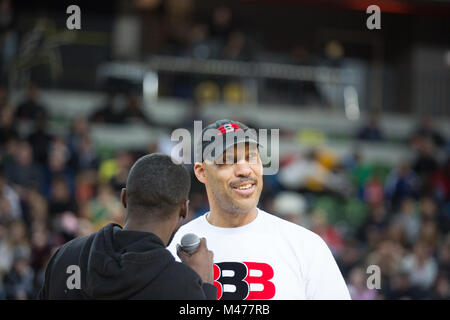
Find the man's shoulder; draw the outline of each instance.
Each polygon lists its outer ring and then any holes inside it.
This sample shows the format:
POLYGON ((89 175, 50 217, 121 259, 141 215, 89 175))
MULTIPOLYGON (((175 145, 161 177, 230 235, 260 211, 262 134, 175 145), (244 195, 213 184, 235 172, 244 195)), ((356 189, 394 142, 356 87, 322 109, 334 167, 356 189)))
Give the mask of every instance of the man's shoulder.
POLYGON ((204 224, 206 220, 205 217, 209 212, 209 211, 192 219, 183 225, 185 226, 190 225, 188 226, 192 226, 203 225, 204 224))
POLYGON ((206 226, 205 223, 205 219, 204 215, 201 215, 191 220, 184 224, 180 227, 179 231, 182 231, 184 235, 184 233, 194 231, 200 228, 204 228, 206 226))
POLYGON ((287 237, 295 238, 301 241, 308 241, 308 244, 315 243, 321 246, 323 239, 319 235, 308 229, 302 226, 286 220, 279 217, 274 214, 259 209, 259 211, 262 215, 265 224, 276 230, 281 233, 287 237))
POLYGON ((90 242, 92 241, 95 236, 96 233, 93 233, 93 234, 85 236, 78 237, 71 240, 65 243, 59 247, 55 253, 54 252, 53 258, 59 260, 65 258, 71 257, 73 258, 77 258, 82 249, 90 242))

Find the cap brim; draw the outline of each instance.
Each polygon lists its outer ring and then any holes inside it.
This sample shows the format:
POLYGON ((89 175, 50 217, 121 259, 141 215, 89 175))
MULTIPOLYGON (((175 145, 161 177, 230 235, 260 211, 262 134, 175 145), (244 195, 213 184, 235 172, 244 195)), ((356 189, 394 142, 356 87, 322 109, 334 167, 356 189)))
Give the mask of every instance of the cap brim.
POLYGON ((221 157, 226 150, 229 149, 229 148, 241 143, 251 143, 256 144, 260 149, 260 147, 264 148, 264 145, 263 145, 256 140, 252 138, 248 137, 243 138, 245 139, 239 139, 230 143, 225 145, 220 153, 212 159, 209 159, 213 161, 214 161, 221 157))

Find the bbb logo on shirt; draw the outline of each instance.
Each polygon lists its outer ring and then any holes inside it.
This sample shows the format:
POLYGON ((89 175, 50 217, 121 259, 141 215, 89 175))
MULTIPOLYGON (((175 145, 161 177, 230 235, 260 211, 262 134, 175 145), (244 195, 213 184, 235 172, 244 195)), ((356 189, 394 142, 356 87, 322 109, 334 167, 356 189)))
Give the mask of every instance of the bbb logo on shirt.
POLYGON ((248 300, 259 299, 263 300, 273 298, 275 294, 275 287, 274 283, 270 281, 274 275, 273 269, 268 263, 250 262, 221 262, 213 265, 214 271, 214 284, 217 288, 217 300, 224 300, 230 299, 235 300, 248 300), (256 286, 259 290, 255 290, 256 286))

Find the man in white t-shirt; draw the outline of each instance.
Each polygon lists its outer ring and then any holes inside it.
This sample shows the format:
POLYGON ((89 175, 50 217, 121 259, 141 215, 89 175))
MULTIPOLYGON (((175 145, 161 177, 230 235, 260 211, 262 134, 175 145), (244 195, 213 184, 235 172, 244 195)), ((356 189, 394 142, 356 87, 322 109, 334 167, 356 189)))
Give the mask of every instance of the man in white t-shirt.
POLYGON ((350 295, 340 271, 326 243, 316 234, 300 226, 284 220, 257 208, 263 185, 263 168, 257 147, 263 147, 258 142, 256 134, 241 122, 226 120, 220 120, 205 128, 197 145, 197 155, 200 151, 200 162, 195 162, 194 171, 197 179, 205 185, 210 207, 210 211, 182 226, 176 234, 169 249, 178 260, 176 245, 186 233, 193 233, 207 239, 208 248, 214 252, 214 285, 218 288, 217 299, 247 300, 256 299, 350 299, 350 295), (209 138, 204 136, 212 131, 209 138))

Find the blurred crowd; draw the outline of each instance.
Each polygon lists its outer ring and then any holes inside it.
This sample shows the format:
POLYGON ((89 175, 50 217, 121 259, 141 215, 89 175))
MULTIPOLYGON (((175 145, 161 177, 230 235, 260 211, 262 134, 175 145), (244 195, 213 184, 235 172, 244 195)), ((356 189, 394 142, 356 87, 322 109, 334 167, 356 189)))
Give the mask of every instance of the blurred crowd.
MULTIPOLYGON (((435 126, 431 117, 425 117, 404 143, 415 154, 412 159, 402 159, 397 166, 368 162, 356 148, 353 153, 340 157, 325 148, 313 147, 304 152, 295 152, 284 155, 280 160, 280 170, 277 175, 265 176, 259 208, 316 232, 326 241, 333 253, 348 285, 353 299, 450 299, 450 172, 449 141, 435 126), (377 289, 369 289, 367 282, 372 265, 378 266, 382 275, 377 289)), ((12 104, 7 88, 0 85, 0 299, 34 299, 42 284, 46 264, 54 251, 62 244, 76 237, 88 235, 110 222, 124 224, 124 213, 119 196, 133 162, 143 154, 168 151, 159 144, 151 144, 144 150, 118 150, 111 154, 105 154, 94 141, 91 127, 99 123, 126 124, 137 120, 151 128, 158 125, 140 109, 140 96, 131 91, 118 109, 116 96, 111 94, 104 104, 87 117, 72 118, 69 131, 63 134, 50 130, 51 112, 39 98, 39 89, 31 83, 18 104, 12 104)), ((144 52, 204 59, 219 59, 243 61, 256 61, 261 53, 259 46, 236 22, 230 9, 224 6, 214 8, 208 21, 193 20, 190 9, 182 6, 185 1, 174 0, 142 16, 146 20, 143 44, 144 52)), ((196 100, 192 107, 198 108, 202 101, 210 99, 219 88, 210 82, 194 79, 201 85, 195 87, 182 75, 174 79, 161 74, 159 93, 196 100)), ((0 74, 4 77, 17 46, 14 34, 14 16, 9 8, 10 1, 0 1, 0 33, 2 37, 0 49, 0 74)), ((351 140, 376 144, 387 140, 374 115, 353 134, 351 140)), ((204 188, 192 174, 189 220, 202 215, 209 210, 204 188)), ((303 45, 294 45, 286 55, 272 56, 269 61, 313 66, 317 62, 303 45)), ((305 82, 291 90, 290 97, 298 103, 324 102, 313 82, 305 82)), ((234 84, 217 81, 222 87, 228 102, 242 102, 242 90, 234 84)), ((278 102, 287 97, 285 91, 292 83, 270 83, 269 87, 279 93, 261 98, 278 102)), ((328 47, 322 65, 335 64, 342 55, 342 48, 335 44, 328 47)), ((194 110, 191 118, 179 126, 192 127, 192 119, 199 119, 198 110, 194 110)), ((281 130, 284 138, 290 134, 281 130)))
MULTIPOLYGON (((450 164, 446 139, 435 129, 431 118, 426 118, 406 142, 416 154, 411 161, 402 161, 397 167, 381 166, 365 162, 359 151, 342 158, 323 148, 312 148, 306 152, 296 152, 282 156, 279 174, 264 177, 264 188, 259 206, 266 211, 303 226, 319 234, 327 242, 336 258, 354 299, 384 299, 421 298, 450 299, 449 273, 450 269, 450 164), (381 282, 378 289, 368 289, 367 282, 369 265, 380 266, 381 282), (444 152, 446 161, 440 161, 435 155, 444 152)), ((124 187, 129 169, 139 156, 160 150, 157 144, 150 145, 147 150, 136 151, 120 150, 109 156, 102 156, 91 136, 91 127, 99 122, 121 122, 112 113, 99 106, 88 119, 76 118, 65 135, 52 134, 48 124, 50 115, 46 106, 40 103, 38 87, 30 85, 22 101, 12 106, 6 88, 0 88, 0 299, 33 299, 42 284, 46 263, 56 248, 73 238, 90 234, 109 222, 124 223, 124 212, 119 199, 120 189, 124 187)), ((203 187, 193 176, 189 220, 208 212, 208 203, 203 187)), ((132 113, 150 126, 153 122, 144 116, 136 105, 134 98, 131 94, 122 110, 133 109, 139 110, 132 113)), ((371 134, 363 134, 364 128, 355 133, 355 140, 364 139, 376 144, 383 133, 373 134, 374 125, 369 123, 371 134)))
MULTIPOLYGON (((258 32, 247 23, 238 18, 228 6, 222 5, 211 8, 209 14, 196 15, 194 8, 195 1, 182 2, 171 0, 161 2, 157 7, 141 13, 142 23, 144 29, 142 37, 142 55, 150 57, 154 54, 203 60, 219 60, 245 62, 265 62, 307 66, 337 66, 342 63, 344 56, 341 43, 335 43, 331 50, 326 46, 314 48, 299 42, 292 43, 287 50, 281 51, 270 48, 258 32)), ((183 74, 161 73, 159 77, 160 94, 182 98, 194 98, 202 102, 208 102, 222 100, 233 103, 241 103, 251 96, 251 88, 242 78, 231 75, 225 77, 197 74, 193 76, 189 74, 183 74)), ((323 103, 330 103, 319 85, 312 81, 293 81, 282 79, 259 79, 259 98, 267 103, 310 104, 319 106, 323 103)))
MULTIPOLYGON (((279 174, 274 177, 266 177, 264 205, 268 211, 308 228, 321 236, 330 247, 347 282, 353 299, 450 299, 450 156, 448 140, 434 127, 432 118, 427 115, 403 143, 410 147, 414 157, 403 159, 395 166, 365 161, 361 152, 356 149, 354 153, 340 158, 332 151, 325 148, 312 148, 306 152, 287 154, 282 160, 279 174), (375 289, 372 285, 373 266, 379 267, 381 278, 375 289)), ((384 141, 384 135, 374 118, 372 118, 355 133, 354 140, 375 144, 384 141)))

